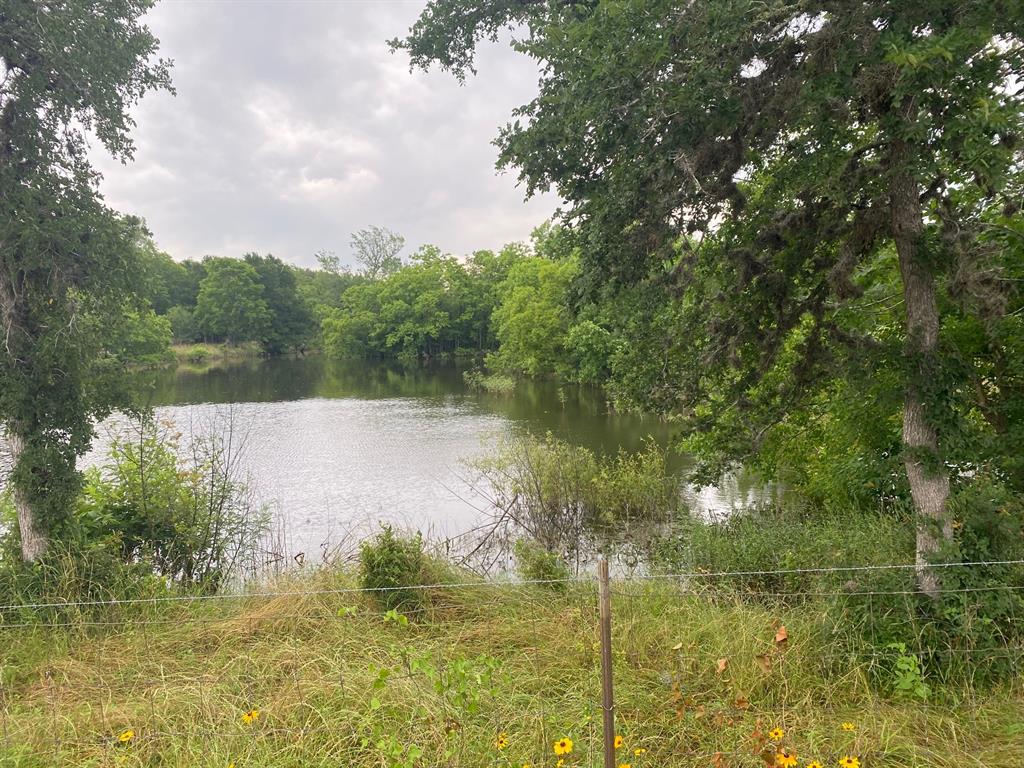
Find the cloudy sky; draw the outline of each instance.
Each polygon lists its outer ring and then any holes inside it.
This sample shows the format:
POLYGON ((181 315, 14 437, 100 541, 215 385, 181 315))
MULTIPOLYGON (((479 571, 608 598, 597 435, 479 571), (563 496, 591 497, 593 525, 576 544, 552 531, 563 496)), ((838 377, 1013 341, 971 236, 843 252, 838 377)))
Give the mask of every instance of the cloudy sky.
POLYGON ((258 251, 272 253, 296 264, 313 265, 315 251, 326 248, 349 260, 349 233, 369 224, 385 225, 405 236, 410 248, 430 242, 456 254, 524 238, 556 208, 553 196, 526 201, 512 173, 497 175, 492 140, 515 108, 536 94, 537 71, 533 63, 502 45, 484 46, 478 61, 479 75, 461 87, 453 77, 439 71, 410 73, 405 56, 391 54, 384 41, 407 30, 425 3, 419 0, 162 0, 146 20, 161 42, 161 54, 174 60, 173 78, 178 95, 150 94, 136 110, 136 160, 125 167, 102 156, 95 159, 104 176, 102 190, 112 207, 145 217, 159 245, 177 259, 258 251))

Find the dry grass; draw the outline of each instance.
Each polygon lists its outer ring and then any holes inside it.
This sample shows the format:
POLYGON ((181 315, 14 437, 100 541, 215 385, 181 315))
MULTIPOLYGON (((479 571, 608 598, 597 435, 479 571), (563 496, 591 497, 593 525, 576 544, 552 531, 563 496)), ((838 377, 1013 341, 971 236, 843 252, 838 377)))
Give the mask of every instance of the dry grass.
MULTIPOLYGON (((0 760, 2 766, 221 766, 276 768, 307 766, 555 766, 551 742, 564 735, 576 742, 567 767, 600 764, 600 687, 594 590, 583 585, 559 596, 539 588, 469 587, 438 594, 406 624, 385 617, 368 596, 345 594, 180 604, 149 609, 121 627, 2 630, 3 732, 0 760), (128 745, 119 745, 115 737, 128 728, 136 734, 128 745), (247 726, 240 715, 258 708, 260 719, 247 726), (508 733, 509 747, 499 751, 494 743, 499 733, 508 733)), ((625 738, 622 762, 645 766, 763 766, 757 734, 779 725, 803 767, 813 758, 834 767, 840 754, 857 754, 863 767, 1019 768, 1024 750, 1024 697, 1019 683, 997 692, 964 691, 958 706, 892 701, 874 693, 866 664, 839 657, 822 640, 820 616, 809 605, 777 609, 683 594, 666 585, 622 584, 614 597, 615 678, 619 729, 625 738), (780 646, 775 640, 778 626, 785 625, 790 639, 780 646), (852 735, 839 729, 844 720, 857 724, 852 735)), ((313 589, 349 584, 343 574, 322 573, 303 583, 313 589)))

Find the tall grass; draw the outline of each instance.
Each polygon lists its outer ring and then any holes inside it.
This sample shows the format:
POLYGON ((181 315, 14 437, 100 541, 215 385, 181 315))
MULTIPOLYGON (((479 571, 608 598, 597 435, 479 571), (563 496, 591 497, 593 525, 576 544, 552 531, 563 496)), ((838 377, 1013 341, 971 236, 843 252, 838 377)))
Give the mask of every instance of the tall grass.
MULTIPOLYGON (((481 585, 429 590, 422 606, 404 616, 380 607, 371 595, 354 591, 114 608, 115 626, 0 629, 5 739, 0 742, 0 764, 25 768, 60 764, 79 766, 411 766, 556 765, 551 742, 565 736, 576 744, 565 765, 599 765, 601 716, 596 594, 591 583, 573 583, 562 593, 526 586, 481 585), (240 716, 254 709, 260 717, 247 725, 240 716), (135 735, 123 746, 115 739, 129 729, 135 735), (498 735, 507 734, 508 747, 496 749, 498 735)), ((1024 694, 1020 679, 988 692, 964 690, 962 699, 941 705, 880 695, 871 683, 871 663, 832 646, 816 603, 770 605, 696 592, 658 581, 616 582, 613 589, 613 638, 617 728, 624 738, 622 763, 641 766, 763 765, 759 754, 773 747, 763 737, 772 726, 786 729, 785 745, 801 757, 834 766, 841 755, 856 755, 863 766, 1016 768, 1024 751, 1024 694), (842 722, 854 723, 855 732, 842 731, 842 722)), ((278 591, 338 590, 357 586, 357 575, 332 569, 274 584, 278 591)), ((465 582, 466 574, 450 573, 446 581, 465 582)))

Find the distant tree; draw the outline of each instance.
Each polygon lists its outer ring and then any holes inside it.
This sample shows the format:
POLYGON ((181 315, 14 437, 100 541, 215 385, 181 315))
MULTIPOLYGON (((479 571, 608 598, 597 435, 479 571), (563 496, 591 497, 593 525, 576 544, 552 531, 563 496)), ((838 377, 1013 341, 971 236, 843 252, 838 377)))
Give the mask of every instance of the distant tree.
POLYGON ((211 257, 205 261, 207 275, 201 283, 195 315, 196 320, 205 337, 214 340, 223 340, 230 344, 248 341, 260 341, 266 337, 269 331, 273 316, 264 298, 264 289, 257 271, 252 265, 238 259, 211 257))
POLYGON ((165 316, 170 324, 173 341, 177 343, 191 343, 201 340, 202 333, 193 310, 184 306, 176 305, 169 308, 165 316))
POLYGON ((340 258, 333 251, 322 249, 316 252, 315 257, 321 270, 325 272, 337 275, 343 273, 346 269, 341 265, 340 258))
POLYGON ((534 375, 558 372, 565 359, 565 342, 571 316, 566 300, 568 289, 578 270, 577 262, 571 259, 552 261, 537 256, 519 261, 512 266, 505 281, 499 286, 500 304, 494 309, 492 317, 496 335, 500 343, 500 351, 488 359, 496 367, 534 375))
POLYGON ((245 254, 244 261, 255 269, 263 289, 263 298, 272 316, 265 334, 261 341, 265 352, 272 355, 280 354, 289 349, 303 346, 308 340, 313 328, 312 314, 297 290, 297 283, 294 269, 279 259, 271 255, 262 256, 254 253, 245 254))
POLYGON ((37 561, 66 521, 81 483, 76 460, 90 445, 95 420, 129 403, 128 390, 114 384, 124 365, 105 344, 105 331, 120 316, 138 282, 137 222, 123 220, 103 204, 97 190, 97 175, 90 163, 87 133, 116 158, 127 161, 132 155, 130 108, 149 90, 170 87, 168 63, 153 60, 159 43, 139 20, 153 4, 150 0, 94 0, 90 2, 42 2, 35 0, 5 0, 0 7, 0 373, 0 421, 14 455, 12 483, 23 560, 37 561))
POLYGON ((405 239, 387 228, 371 226, 353 233, 350 243, 356 259, 363 267, 364 274, 373 279, 378 279, 396 272, 402 264, 399 254, 405 244, 405 239))

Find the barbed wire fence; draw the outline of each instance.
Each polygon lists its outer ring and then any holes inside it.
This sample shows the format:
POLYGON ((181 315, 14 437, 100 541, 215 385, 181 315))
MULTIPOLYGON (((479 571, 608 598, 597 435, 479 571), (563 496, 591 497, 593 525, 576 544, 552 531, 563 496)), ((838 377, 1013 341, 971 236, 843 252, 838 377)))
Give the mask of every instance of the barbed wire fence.
MULTIPOLYGON (((990 573, 990 583, 941 586, 942 596, 965 602, 982 595, 1008 595, 1010 633, 993 633, 972 645, 931 647, 917 601, 928 599, 914 585, 918 564, 865 565, 741 571, 618 574, 604 583, 594 574, 545 579, 457 580, 371 589, 349 586, 123 599, 0 604, 0 641, 34 648, 34 663, 0 669, 0 735, 6 755, 58 766, 125 761, 125 755, 185 750, 229 756, 272 745, 280 752, 299 756, 307 739, 316 736, 316 749, 341 755, 370 750, 376 757, 366 764, 413 766, 423 757, 409 746, 428 737, 443 745, 437 765, 477 765, 480 739, 492 739, 496 764, 512 765, 502 734, 526 735, 531 764, 551 763, 552 747, 570 732, 585 765, 643 764, 649 751, 663 765, 764 765, 785 749, 769 732, 803 716, 810 695, 789 682, 793 667, 813 665, 839 684, 851 684, 851 668, 865 676, 929 660, 956 666, 957 660, 1002 665, 1018 683, 1024 680, 1021 618, 1016 612, 1024 582, 999 575, 1024 564, 1024 560, 935 563, 924 567, 951 574, 990 573), (836 635, 844 621, 865 621, 871 631, 884 620, 885 627, 907 627, 903 648, 859 631, 836 635), (373 607, 374 598, 400 590, 432 597, 400 612, 373 607), (738 605, 757 618, 753 626, 722 627, 717 617, 738 605), (361 725, 331 734, 331 708, 340 708, 361 725), (654 699, 665 714, 645 735, 641 721, 654 699), (494 682, 510 666, 533 671, 526 681, 494 682), (395 730, 407 712, 418 713, 419 735, 395 730), (795 627, 787 620, 825 599, 829 605, 795 627), (694 722, 707 724, 700 740, 670 729, 694 722), (625 754, 613 743, 618 731, 635 734, 625 754), (327 637, 328 655, 311 656, 308 647, 327 637), (515 604, 513 613, 490 615, 494 604, 515 604), (707 631, 683 618, 709 616, 707 631), (829 642, 812 648, 797 631, 829 642)), ((913 706, 980 733, 986 702, 969 681, 952 701, 917 698, 913 706)), ((817 716, 852 717, 853 707, 832 700, 813 703, 817 716)), ((930 767, 927 749, 897 764, 930 767)), ((1024 748, 1024 722, 1019 733, 1007 734, 1007 749, 1024 748)), ((925 684, 919 669, 903 669, 910 681, 925 684)))

